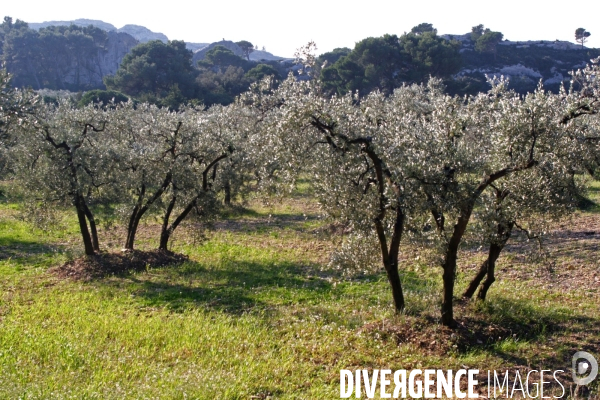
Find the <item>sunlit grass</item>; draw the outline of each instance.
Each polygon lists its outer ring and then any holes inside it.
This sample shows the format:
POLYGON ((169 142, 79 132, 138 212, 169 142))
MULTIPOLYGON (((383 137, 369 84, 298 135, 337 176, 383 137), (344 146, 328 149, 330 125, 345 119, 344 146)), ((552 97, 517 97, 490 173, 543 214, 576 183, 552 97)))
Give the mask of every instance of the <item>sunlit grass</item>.
MULTIPOLYGON (((518 255, 504 255, 498 269, 498 277, 485 304, 467 303, 456 305, 458 321, 476 320, 485 326, 504 328, 495 338, 491 333, 485 342, 453 345, 452 338, 438 322, 441 287, 441 269, 413 259, 402 264, 402 277, 407 303, 406 315, 394 315, 388 282, 382 273, 347 275, 327 267, 328 255, 338 238, 322 234, 320 228, 324 223, 309 196, 302 193, 294 199, 268 205, 252 201, 245 210, 232 212, 228 221, 217 223, 203 242, 189 240, 189 227, 176 234, 172 249, 190 256, 185 264, 86 282, 61 281, 47 270, 81 254, 81 246, 71 210, 64 210, 64 227, 54 232, 42 233, 19 219, 17 207, 10 203, 0 204, 0 283, 4 289, 0 298, 0 398, 199 398, 203 399, 294 398, 318 399, 339 398, 339 369, 387 368, 392 369, 433 368, 456 369, 466 365, 480 370, 510 368, 520 365, 549 368, 567 365, 574 350, 600 352, 600 293, 592 287, 556 286, 551 273, 544 275, 540 265, 511 267, 521 262, 518 255), (415 337, 405 338, 403 332, 412 332, 415 337)), ((465 287, 474 270, 461 268, 457 284, 457 295, 465 287)), ((478 265, 478 254, 466 254, 461 264, 478 265)), ((150 235, 139 247, 152 248, 156 240, 150 235)), ((578 252, 588 257, 595 252, 578 252)))

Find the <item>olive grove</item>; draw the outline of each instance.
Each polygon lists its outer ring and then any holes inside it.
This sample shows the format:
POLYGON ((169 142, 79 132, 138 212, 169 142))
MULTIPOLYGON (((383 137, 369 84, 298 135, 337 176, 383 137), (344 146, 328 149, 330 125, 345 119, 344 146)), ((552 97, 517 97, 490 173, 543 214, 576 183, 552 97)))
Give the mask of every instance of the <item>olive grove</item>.
POLYGON ((159 249, 166 250, 172 233, 192 211, 205 218, 212 218, 219 207, 217 196, 226 184, 230 187, 244 181, 234 176, 245 172, 244 142, 255 127, 248 122, 251 116, 243 109, 234 105, 227 107, 216 106, 206 111, 188 107, 178 112, 146 104, 134 106, 131 102, 107 108, 89 105, 77 110, 65 101, 56 106, 50 105, 41 106, 32 122, 15 127, 19 140, 11 152, 17 177, 31 201, 41 201, 47 204, 69 204, 75 207, 86 255, 93 255, 100 250, 97 224, 93 206, 108 204, 119 206, 127 215, 127 236, 123 248, 133 250, 136 232, 143 215, 153 207, 163 215, 159 249))
MULTIPOLYGON (((490 246, 489 260, 473 283, 474 287, 488 274, 480 295, 482 299, 494 279, 493 267, 512 230, 525 217, 536 216, 542 221, 570 210, 581 188, 576 179, 582 172, 582 141, 595 142, 593 137, 580 138, 581 133, 590 128, 590 122, 575 124, 576 120, 596 113, 598 95, 595 65, 579 75, 584 91, 563 91, 557 96, 541 88, 524 97, 508 89, 507 80, 491 80, 491 91, 467 98, 449 97, 434 79, 427 85, 403 86, 387 97, 375 91, 364 98, 349 96, 322 97, 319 81, 288 80, 270 93, 271 101, 256 97, 257 104, 277 103, 264 127, 274 159, 279 160, 282 181, 292 180, 301 171, 308 171, 312 177, 316 195, 327 215, 348 225, 353 232, 353 245, 342 247, 352 255, 344 259, 362 260, 373 237, 377 238, 379 253, 391 287, 396 310, 401 311, 405 305, 398 269, 400 248, 404 236, 425 236, 439 255, 443 284, 441 313, 443 324, 454 326, 453 305, 459 250, 476 211, 480 219, 479 224, 489 227, 480 240, 490 246)), ((588 156, 595 151, 588 149, 588 156)))
MULTIPOLYGON (((432 79, 426 84, 405 85, 388 94, 376 91, 364 97, 351 93, 340 96, 326 96, 322 83, 313 77, 298 79, 292 75, 277 84, 271 76, 254 85, 233 104, 205 109, 188 106, 175 111, 147 104, 119 103, 104 108, 93 104, 78 109, 67 103, 40 106, 34 117, 10 126, 15 142, 10 151, 13 171, 31 200, 70 205, 75 209, 86 255, 96 254, 100 249, 95 209, 102 204, 111 204, 123 211, 126 228, 125 249, 133 250, 140 221, 150 212, 161 216, 159 249, 167 251, 174 230, 192 214, 205 219, 214 218, 222 204, 250 185, 264 191, 288 192, 300 176, 308 176, 322 210, 328 217, 343 224, 350 233, 339 251, 333 253, 332 264, 346 267, 378 264, 385 272, 390 285, 395 309, 400 313, 406 307, 400 262, 403 246, 420 246, 429 249, 442 273, 441 320, 445 326, 455 326, 453 302, 460 254, 467 236, 488 250, 486 259, 462 296, 471 298, 479 286, 478 298, 483 300, 495 279, 495 265, 515 230, 537 238, 548 230, 551 222, 569 214, 584 191, 583 173, 598 169, 600 88, 598 59, 585 69, 574 73, 572 86, 553 95, 540 85, 535 92, 522 96, 510 89, 505 79, 490 79, 491 90, 471 97, 448 96, 439 80, 432 79)), ((315 61, 308 47, 305 56, 309 72, 315 61)))

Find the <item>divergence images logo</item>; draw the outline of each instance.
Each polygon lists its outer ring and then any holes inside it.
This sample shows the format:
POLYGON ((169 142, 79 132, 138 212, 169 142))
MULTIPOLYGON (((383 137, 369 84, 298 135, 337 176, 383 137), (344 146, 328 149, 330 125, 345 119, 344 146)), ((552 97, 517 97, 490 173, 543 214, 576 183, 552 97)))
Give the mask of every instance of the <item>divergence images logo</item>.
POLYGON ((596 359, 589 353, 583 351, 579 351, 574 354, 572 360, 572 367, 573 381, 578 385, 586 385, 590 383, 595 379, 598 374, 598 365, 596 359))

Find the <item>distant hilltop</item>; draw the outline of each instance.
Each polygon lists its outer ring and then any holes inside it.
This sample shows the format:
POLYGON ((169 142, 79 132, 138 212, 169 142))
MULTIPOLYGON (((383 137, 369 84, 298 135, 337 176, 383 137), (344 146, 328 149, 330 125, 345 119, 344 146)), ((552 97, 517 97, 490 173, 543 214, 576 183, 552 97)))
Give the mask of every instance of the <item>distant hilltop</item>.
POLYGON ((140 42, 142 43, 154 40, 159 40, 166 43, 168 41, 168 37, 162 33, 154 32, 145 27, 131 24, 126 25, 118 29, 113 25, 100 20, 84 19, 74 19, 76 20, 64 21, 47 21, 40 23, 28 23, 29 27, 36 30, 50 26, 65 26, 73 25, 85 27, 92 25, 108 32, 113 31, 126 33, 130 35, 140 42))
MULTIPOLYGON (((545 47, 560 50, 578 50, 582 48, 581 45, 566 41, 559 41, 558 39, 553 41, 547 40, 512 41, 506 39, 498 43, 499 45, 510 46, 515 46, 518 48, 526 48, 532 46, 545 47)), ((439 35, 448 40, 457 40, 461 42, 464 50, 473 50, 474 45, 470 32, 465 34, 456 35, 450 34, 439 35)))
MULTIPOLYGON (((165 43, 169 40, 165 34, 158 32, 154 32, 143 26, 130 24, 126 25, 121 28, 117 28, 112 24, 99 20, 80 18, 80 19, 61 21, 47 21, 39 23, 28 23, 30 28, 37 30, 51 26, 67 26, 74 25, 84 27, 91 25, 108 32, 114 31, 120 33, 127 33, 141 43, 143 43, 154 40, 159 40, 165 43)), ((203 59, 205 52, 216 45, 224 45, 232 50, 237 55, 241 55, 241 49, 231 41, 224 41, 213 43, 200 43, 186 42, 186 47, 194 53, 201 52, 201 55, 195 55, 194 60, 203 59)), ((285 58, 276 56, 266 51, 255 49, 250 55, 250 60, 256 61, 265 60, 281 60, 285 58)))

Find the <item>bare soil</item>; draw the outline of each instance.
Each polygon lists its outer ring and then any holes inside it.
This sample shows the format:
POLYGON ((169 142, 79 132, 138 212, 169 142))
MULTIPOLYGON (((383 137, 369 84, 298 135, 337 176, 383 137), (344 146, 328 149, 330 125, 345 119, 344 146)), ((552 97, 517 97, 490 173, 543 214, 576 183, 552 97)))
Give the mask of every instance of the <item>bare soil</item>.
POLYGON ((157 250, 151 251, 144 251, 134 250, 120 253, 101 253, 91 256, 84 256, 68 262, 58 267, 53 268, 49 271, 60 278, 65 279, 88 281, 112 275, 122 275, 130 272, 141 271, 153 268, 168 266, 182 263, 188 259, 185 255, 157 250))

